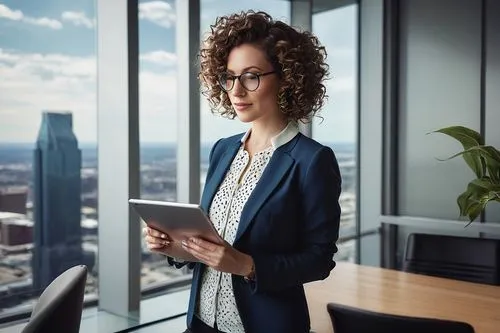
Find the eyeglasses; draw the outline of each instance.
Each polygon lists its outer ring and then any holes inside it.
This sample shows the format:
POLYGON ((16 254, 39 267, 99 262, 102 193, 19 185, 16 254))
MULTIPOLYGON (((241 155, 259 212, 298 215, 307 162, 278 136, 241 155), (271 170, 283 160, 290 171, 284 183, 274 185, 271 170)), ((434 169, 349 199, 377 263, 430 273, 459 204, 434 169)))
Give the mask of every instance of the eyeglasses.
POLYGON ((219 75, 219 83, 222 89, 227 92, 232 90, 234 86, 235 80, 238 79, 243 88, 249 91, 255 91, 259 87, 260 83, 260 77, 275 73, 277 71, 271 71, 266 73, 258 74, 259 73, 246 72, 239 75, 234 75, 227 73, 223 73, 219 75))

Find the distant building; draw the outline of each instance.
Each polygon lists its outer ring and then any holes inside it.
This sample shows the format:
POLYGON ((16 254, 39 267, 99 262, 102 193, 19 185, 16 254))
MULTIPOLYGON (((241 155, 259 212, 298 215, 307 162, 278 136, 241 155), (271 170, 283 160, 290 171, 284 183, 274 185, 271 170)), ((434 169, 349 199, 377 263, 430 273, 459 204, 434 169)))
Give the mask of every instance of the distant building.
POLYGON ((8 212, 4 212, 0 211, 0 244, 4 251, 8 248, 15 246, 22 245, 31 244, 33 240, 33 222, 26 219, 26 216, 23 214, 8 212))
POLYGON ((2 189, 0 191, 0 211, 5 212, 9 212, 22 214, 26 214, 27 210, 26 208, 27 198, 27 192, 28 192, 27 188, 15 187, 10 188, 2 189))
POLYGON ((81 220, 81 152, 72 128, 72 113, 61 113, 43 112, 34 154, 33 169, 33 182, 34 196, 33 200, 34 234, 34 243, 32 264, 33 272, 33 286, 35 290, 42 290, 61 273, 72 266, 83 263, 81 220))
POLYGON ((13 221, 6 221, 1 223, 0 230, 0 244, 4 246, 14 246, 28 244, 32 243, 33 239, 33 225, 32 221, 24 220, 15 220, 13 221))

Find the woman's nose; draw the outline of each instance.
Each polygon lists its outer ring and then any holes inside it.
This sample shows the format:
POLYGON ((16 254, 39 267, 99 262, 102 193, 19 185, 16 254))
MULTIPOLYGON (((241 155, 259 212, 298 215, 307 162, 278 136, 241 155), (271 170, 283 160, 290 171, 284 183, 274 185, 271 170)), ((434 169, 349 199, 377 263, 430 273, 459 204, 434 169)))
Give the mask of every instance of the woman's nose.
POLYGON ((234 83, 233 90, 232 88, 233 95, 237 96, 241 96, 245 94, 246 90, 243 87, 240 81, 241 80, 236 79, 234 83))

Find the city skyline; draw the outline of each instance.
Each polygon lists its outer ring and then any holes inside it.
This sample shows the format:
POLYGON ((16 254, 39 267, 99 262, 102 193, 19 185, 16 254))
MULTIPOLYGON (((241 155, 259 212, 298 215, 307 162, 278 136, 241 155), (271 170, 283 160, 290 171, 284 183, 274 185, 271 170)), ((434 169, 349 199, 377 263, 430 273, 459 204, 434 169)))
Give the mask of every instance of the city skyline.
MULTIPOLYGON (((0 0, 0 31, 10 31, 0 34, 0 75, 5 79, 0 82, 0 88, 4 93, 0 97, 0 142, 29 143, 35 140, 37 125, 41 118, 40 107, 51 110, 72 110, 75 118, 75 132, 81 142, 92 143, 97 141, 95 30, 95 12, 94 3, 87 0, 76 0, 70 4, 61 0, 46 0, 43 6, 31 1, 0 0)), ((141 1, 139 5, 140 67, 140 141, 147 143, 176 142, 177 129, 176 100, 175 9, 175 1, 141 1)), ((327 81, 329 100, 323 111, 324 123, 320 126, 316 120, 313 127, 316 139, 323 141, 355 142, 355 44, 355 10, 350 6, 338 12, 335 20, 318 13, 313 18, 313 30, 327 48, 332 80, 327 81), (336 24, 345 31, 332 37, 326 31, 336 31, 336 24)), ((217 15, 253 8, 266 10, 277 19, 288 20, 289 3, 285 1, 257 1, 236 3, 208 0, 202 0, 201 29, 206 31, 217 15)), ((203 97, 201 107, 201 140, 207 143, 214 142, 223 130, 225 136, 245 131, 248 125, 214 116, 210 112, 203 97)))

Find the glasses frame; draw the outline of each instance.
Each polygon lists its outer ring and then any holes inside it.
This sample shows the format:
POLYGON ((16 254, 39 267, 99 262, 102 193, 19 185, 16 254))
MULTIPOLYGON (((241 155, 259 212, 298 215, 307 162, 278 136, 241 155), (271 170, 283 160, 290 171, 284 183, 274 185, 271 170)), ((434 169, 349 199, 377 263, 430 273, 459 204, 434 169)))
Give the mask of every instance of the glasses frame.
POLYGON ((276 73, 276 71, 275 70, 263 73, 244 72, 239 75, 235 75, 225 72, 220 74, 218 78, 218 82, 220 86, 223 91, 227 92, 231 91, 234 87, 237 78, 240 83, 240 84, 245 90, 250 91, 254 91, 258 89, 260 85, 260 77, 276 73), (252 90, 247 88, 242 82, 241 79, 242 75, 243 76, 247 74, 251 74, 256 76, 257 78, 257 84, 256 88, 252 90), (229 89, 225 89, 221 82, 221 79, 223 75, 227 75, 232 78, 232 84, 230 88, 229 89))

